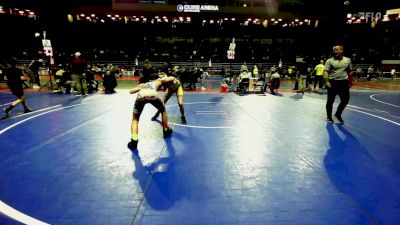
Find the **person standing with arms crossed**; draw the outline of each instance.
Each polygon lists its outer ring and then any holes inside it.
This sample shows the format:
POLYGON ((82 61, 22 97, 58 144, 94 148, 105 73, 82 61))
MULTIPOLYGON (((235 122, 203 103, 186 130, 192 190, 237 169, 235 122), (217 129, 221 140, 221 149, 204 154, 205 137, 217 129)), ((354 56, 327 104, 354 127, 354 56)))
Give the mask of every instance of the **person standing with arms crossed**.
POLYGON ((88 93, 88 89, 86 81, 86 77, 85 73, 87 69, 87 62, 81 57, 81 53, 80 52, 76 52, 73 59, 72 60, 71 64, 72 78, 75 83, 78 92, 76 96, 87 95, 88 93))
POLYGON ((349 90, 352 84, 351 76, 353 72, 352 66, 350 58, 343 56, 343 45, 335 45, 333 48, 333 57, 329 58, 325 63, 324 75, 325 86, 328 91, 328 95, 326 105, 327 121, 333 123, 332 115, 333 105, 336 95, 339 95, 341 101, 336 111, 335 116, 340 123, 344 123, 342 117, 342 113, 348 103, 350 98, 350 94, 349 90))

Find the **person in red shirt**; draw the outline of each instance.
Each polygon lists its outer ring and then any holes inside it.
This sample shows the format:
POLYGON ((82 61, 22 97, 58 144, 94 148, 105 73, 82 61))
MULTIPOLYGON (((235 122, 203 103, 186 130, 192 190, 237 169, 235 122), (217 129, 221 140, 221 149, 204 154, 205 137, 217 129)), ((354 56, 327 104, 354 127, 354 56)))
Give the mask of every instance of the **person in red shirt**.
POLYGON ((78 93, 77 95, 79 96, 88 94, 88 90, 86 81, 86 77, 85 73, 87 69, 87 62, 82 57, 81 59, 81 54, 80 52, 76 52, 73 59, 72 60, 71 64, 72 78, 74 82, 75 80, 75 85, 77 89, 78 93))

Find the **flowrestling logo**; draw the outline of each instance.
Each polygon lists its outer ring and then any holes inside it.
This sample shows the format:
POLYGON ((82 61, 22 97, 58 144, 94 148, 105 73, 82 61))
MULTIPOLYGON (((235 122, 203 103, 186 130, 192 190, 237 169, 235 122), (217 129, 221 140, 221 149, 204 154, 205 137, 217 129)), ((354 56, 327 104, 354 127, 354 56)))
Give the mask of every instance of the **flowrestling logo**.
POLYGON ((364 19, 365 19, 367 23, 370 20, 377 20, 381 19, 383 14, 380 12, 370 12, 366 11, 368 12, 359 12, 355 14, 349 14, 348 16, 349 20, 351 18, 359 18, 363 20, 364 19))

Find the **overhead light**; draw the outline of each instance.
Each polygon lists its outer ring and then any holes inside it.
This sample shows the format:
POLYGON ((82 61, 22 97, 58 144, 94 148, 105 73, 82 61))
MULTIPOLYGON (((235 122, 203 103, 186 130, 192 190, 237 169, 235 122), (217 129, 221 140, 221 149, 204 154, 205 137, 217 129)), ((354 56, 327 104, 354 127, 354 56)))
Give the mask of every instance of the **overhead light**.
POLYGON ((70 14, 67 15, 67 19, 69 22, 73 22, 73 16, 70 14))
POLYGON ((389 21, 390 20, 388 15, 384 15, 383 18, 382 22, 383 21, 389 21))

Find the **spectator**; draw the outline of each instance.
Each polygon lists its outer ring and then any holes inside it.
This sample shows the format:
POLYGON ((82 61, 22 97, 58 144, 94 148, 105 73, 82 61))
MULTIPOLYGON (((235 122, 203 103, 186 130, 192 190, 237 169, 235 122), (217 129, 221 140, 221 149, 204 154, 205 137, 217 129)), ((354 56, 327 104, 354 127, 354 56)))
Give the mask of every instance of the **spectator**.
POLYGON ((248 72, 248 69, 245 61, 241 67, 240 72, 241 73, 245 71, 248 72))
POLYGON ((105 94, 110 94, 115 93, 115 90, 114 90, 117 85, 117 80, 114 74, 110 71, 106 71, 106 72, 103 78, 103 85, 105 94))
POLYGON ((320 90, 318 89, 323 87, 323 79, 324 65, 324 61, 322 60, 320 60, 320 64, 317 65, 314 70, 315 70, 315 75, 314 86, 314 90, 317 92, 320 90), (318 88, 317 86, 318 84, 318 88))
POLYGON ((304 92, 306 89, 307 85, 306 81, 308 73, 309 73, 308 70, 306 63, 304 61, 300 63, 299 62, 297 66, 298 80, 298 91, 304 93, 304 92))
POLYGON ((391 77, 392 79, 396 79, 396 71, 394 67, 391 71, 391 77))
POLYGON ((72 75, 72 79, 74 80, 76 88, 78 93, 77 96, 86 95, 88 94, 88 89, 86 79, 86 75, 85 73, 87 69, 87 62, 82 57, 81 59, 81 54, 80 52, 76 52, 73 59, 72 60, 71 65, 72 75))
POLYGON ((39 72, 40 68, 43 64, 43 60, 41 59, 37 60, 32 60, 32 61, 28 67, 29 71, 28 72, 30 75, 32 80, 33 86, 33 88, 40 88, 40 79, 39 72))
POLYGON ((253 77, 258 77, 259 76, 259 72, 257 66, 258 65, 254 65, 253 72, 253 77))
POLYGON ((278 71, 275 67, 272 67, 271 70, 270 83, 269 87, 271 94, 276 94, 276 90, 279 88, 280 84, 280 75, 278 71))
POLYGON ((23 73, 21 69, 17 67, 17 62, 19 61, 15 58, 14 57, 10 58, 8 63, 9 67, 5 70, 5 74, 7 78, 7 84, 11 91, 13 95, 17 96, 17 100, 13 101, 10 106, 4 109, 5 116, 2 118, 6 118, 9 117, 9 113, 13 108, 19 104, 22 104, 24 108, 24 113, 28 113, 32 111, 33 110, 29 109, 26 103, 26 98, 25 98, 22 85, 23 85, 23 81, 22 81, 21 77, 23 77, 23 73))
POLYGON ((370 81, 372 80, 374 73, 374 68, 371 64, 367 70, 367 80, 370 81))

